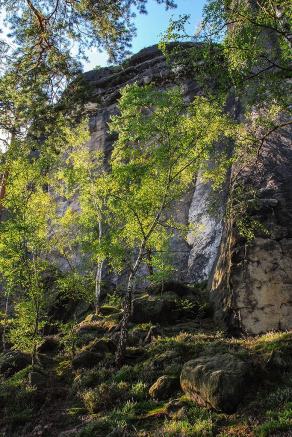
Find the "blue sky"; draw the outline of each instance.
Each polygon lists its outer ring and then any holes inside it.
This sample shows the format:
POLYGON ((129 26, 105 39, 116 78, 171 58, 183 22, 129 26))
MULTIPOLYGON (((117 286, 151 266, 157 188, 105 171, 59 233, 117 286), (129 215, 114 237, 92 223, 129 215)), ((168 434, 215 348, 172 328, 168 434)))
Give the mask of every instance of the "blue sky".
MULTIPOLYGON (((148 0, 147 9, 149 14, 145 15, 137 14, 135 19, 135 23, 137 30, 137 36, 133 39, 132 52, 136 53, 140 50, 148 46, 158 43, 162 34, 164 33, 168 26, 169 20, 172 18, 177 19, 181 15, 190 15, 190 22, 187 29, 190 34, 193 34, 201 19, 203 6, 206 2, 206 0, 176 0, 177 8, 166 11, 164 6, 160 4, 160 5, 154 0, 148 0)), ((96 49, 88 52, 88 57, 89 61, 83 63, 85 71, 95 68, 97 65, 102 66, 108 65, 106 52, 101 53, 96 49)), ((3 30, 5 36, 6 30, 4 26, 2 18, 0 15, 0 30, 3 30)))
MULTIPOLYGON (((206 2, 205 0, 177 0, 177 8, 172 10, 166 11, 163 5, 159 5, 155 0, 149 0, 147 8, 148 12, 148 15, 137 15, 135 22, 137 29, 137 36, 133 39, 132 52, 135 53, 145 47, 155 44, 159 41, 161 35, 167 28, 170 18, 177 18, 181 15, 191 15, 190 19, 190 23, 187 30, 192 34, 195 30, 201 19, 203 6, 206 2)), ((84 64, 84 69, 89 70, 98 65, 103 66, 107 65, 107 57, 105 53, 99 53, 95 50, 88 53, 89 62, 84 64)))

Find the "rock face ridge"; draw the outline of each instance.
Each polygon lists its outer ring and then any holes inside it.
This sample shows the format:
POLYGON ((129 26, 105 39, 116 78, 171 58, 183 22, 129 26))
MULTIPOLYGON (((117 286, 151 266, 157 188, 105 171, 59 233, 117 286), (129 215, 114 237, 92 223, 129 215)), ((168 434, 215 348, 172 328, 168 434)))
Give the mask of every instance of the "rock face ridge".
MULTIPOLYGON (((216 216, 209 214, 209 196, 211 189, 197 177, 193 187, 177 205, 177 217, 181 223, 191 223, 196 225, 199 232, 188 235, 187 241, 177 237, 172 241, 171 250, 176 271, 175 279, 186 282, 200 282, 209 279, 211 286, 216 318, 222 321, 234 332, 244 331, 253 334, 257 334, 271 330, 292 328, 292 147, 287 126, 270 137, 263 147, 260 171, 251 168, 245 177, 252 180, 259 193, 258 207, 250 213, 262 222, 268 233, 258 233, 251 243, 244 242, 236 233, 234 224, 223 223, 224 200, 216 216)), ((184 76, 183 72, 175 72, 170 69, 157 46, 152 46, 141 51, 132 57, 121 66, 104 68, 85 73, 84 78, 90 90, 87 106, 91 113, 90 124, 91 138, 89 144, 90 148, 104 151, 106 159, 111 154, 114 138, 108 131, 107 124, 111 115, 116 113, 120 89, 127 84, 136 82, 141 85, 151 83, 164 90, 177 84, 183 87, 186 101, 190 101, 200 90, 193 77, 184 76)))
MULTIPOLYGON (((152 46, 141 51, 132 57, 121 66, 110 67, 90 71, 84 74, 84 78, 90 90, 90 97, 87 106, 91 113, 90 124, 91 138, 89 144, 90 148, 103 151, 106 158, 111 154, 114 137, 109 134, 107 124, 111 116, 117 112, 117 100, 120 95, 120 89, 126 85, 135 82, 142 85, 152 83, 161 89, 166 89, 175 85, 179 85, 183 88, 186 101, 190 101, 199 92, 199 88, 195 81, 185 76, 181 72, 179 75, 169 68, 162 53, 157 46, 152 46)), ((187 241, 177 237, 171 243, 171 252, 173 256, 173 262, 176 268, 176 274, 175 279, 186 282, 201 282, 208 278, 212 269, 217 254, 221 236, 221 216, 213 217, 208 213, 208 195, 210 187, 197 178, 193 188, 179 203, 176 208, 177 220, 184 224, 191 223, 196 224, 200 231, 195 234, 189 234, 187 241)))
POLYGON ((255 206, 249 212, 251 216, 256 218, 263 226, 265 232, 260 231, 256 232, 255 239, 248 243, 238 236, 232 224, 226 224, 218 261, 212 284, 212 294, 216 305, 218 318, 223 318, 233 332, 243 331, 249 334, 258 334, 273 330, 287 330, 292 328, 292 165, 291 129, 287 126, 283 126, 278 132, 269 137, 263 148, 260 161, 256 169, 249 169, 245 177, 253 180, 253 186, 257 189, 258 199, 255 206))

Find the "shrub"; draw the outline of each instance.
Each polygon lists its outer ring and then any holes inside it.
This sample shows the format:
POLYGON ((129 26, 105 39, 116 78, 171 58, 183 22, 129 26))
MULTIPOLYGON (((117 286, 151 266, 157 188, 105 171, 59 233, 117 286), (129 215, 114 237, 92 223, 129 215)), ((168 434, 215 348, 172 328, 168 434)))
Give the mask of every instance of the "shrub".
POLYGON ((147 389, 147 385, 144 383, 140 381, 132 385, 130 392, 134 400, 139 401, 144 400, 147 396, 148 391, 147 389))
POLYGON ((107 408, 119 403, 126 401, 130 397, 129 390, 129 385, 123 382, 117 383, 119 384, 114 383, 110 384, 104 383, 100 384, 97 388, 87 390, 81 393, 81 397, 87 410, 91 414, 107 408))

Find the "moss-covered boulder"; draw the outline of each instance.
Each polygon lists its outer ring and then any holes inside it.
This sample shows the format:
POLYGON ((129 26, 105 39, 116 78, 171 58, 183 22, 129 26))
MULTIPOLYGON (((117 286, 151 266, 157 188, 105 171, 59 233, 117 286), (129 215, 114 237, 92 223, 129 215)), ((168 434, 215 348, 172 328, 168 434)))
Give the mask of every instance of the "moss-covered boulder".
POLYGON ((177 304, 176 306, 177 297, 175 293, 166 293, 162 296, 152 296, 146 295, 136 299, 133 305, 133 310, 132 321, 135 323, 171 323, 175 321, 177 317, 177 311, 176 313, 177 304))
POLYGON ((161 335, 162 331, 158 326, 152 325, 150 323, 146 324, 142 324, 136 325, 129 331, 128 338, 128 345, 131 346, 140 346, 151 342, 153 338, 158 337, 156 336, 161 335))
POLYGON ((243 398, 252 381, 252 373, 253 367, 250 361, 245 360, 231 353, 217 354, 213 356, 203 356, 184 364, 182 371, 180 380, 182 390, 192 399, 200 405, 208 406, 220 411, 227 413, 233 413, 243 398))
POLYGON ((94 367, 103 359, 104 355, 100 353, 96 353, 91 351, 86 350, 81 352, 72 360, 72 365, 74 369, 78 369, 83 368, 89 369, 94 367))
POLYGON ((164 376, 159 377, 155 383, 151 386, 149 390, 149 394, 153 399, 162 400, 168 399, 172 395, 179 389, 179 382, 178 378, 166 375, 162 375, 164 376))
POLYGON ((45 353, 52 354, 58 352, 58 351, 60 348, 60 339, 56 336, 50 335, 52 336, 46 336, 43 341, 41 345, 38 348, 38 352, 41 353, 45 353))
POLYGON ((112 353, 115 351, 116 347, 113 341, 107 338, 103 338, 99 339, 97 338, 88 344, 85 349, 86 350, 97 353, 104 354, 108 353, 112 353))
POLYGON ((1 354, 0 357, 0 374, 4 375, 5 377, 9 377, 13 375, 19 371, 27 367, 30 363, 30 361, 29 356, 19 351, 9 351, 9 352, 1 354))
POLYGON ((117 315, 121 315, 121 311, 120 309, 116 307, 111 305, 106 305, 106 304, 102 306, 101 306, 99 310, 99 314, 103 316, 110 316, 117 315))
POLYGON ((188 286, 183 283, 176 281, 168 281, 164 283, 150 285, 147 289, 147 292, 151 295, 161 295, 165 293, 173 292, 174 293, 178 296, 180 297, 184 297, 189 295, 192 293, 192 289, 188 286))
POLYGON ((114 330, 117 325, 117 321, 106 319, 100 316, 93 314, 89 314, 83 321, 78 324, 76 332, 77 334, 77 338, 76 343, 79 348, 86 346, 93 341, 98 337, 103 337, 109 333, 114 330))

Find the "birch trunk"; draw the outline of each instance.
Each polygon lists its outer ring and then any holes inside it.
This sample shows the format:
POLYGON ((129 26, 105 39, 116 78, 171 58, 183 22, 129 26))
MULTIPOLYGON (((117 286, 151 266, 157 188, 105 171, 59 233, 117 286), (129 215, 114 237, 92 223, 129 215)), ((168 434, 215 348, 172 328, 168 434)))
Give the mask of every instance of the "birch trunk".
POLYGON ((99 309, 100 304, 101 288, 102 275, 103 265, 103 261, 102 261, 98 263, 98 264, 96 272, 95 285, 95 308, 97 314, 99 309))
POLYGON ((9 296, 7 296, 6 299, 5 308, 4 319, 4 323, 2 335, 2 340, 3 352, 6 352, 6 336, 7 324, 8 314, 9 300, 9 296))
MULTIPOLYGON (((100 305, 101 287, 102 275, 103 265, 104 261, 100 261, 98 264, 96 273, 95 284, 95 308, 97 314, 100 305)), ((102 223, 103 222, 99 221, 99 244, 101 243, 102 233, 102 223)))
POLYGON ((135 281, 138 270, 141 264, 143 255, 144 245, 143 244, 141 248, 140 248, 138 256, 135 262, 134 267, 129 276, 128 281, 127 287, 127 291, 125 299, 123 315, 121 323, 121 328, 119 342, 116 354, 116 364, 119 368, 121 366, 124 360, 124 357, 127 344, 128 336, 128 326, 129 322, 132 312, 132 307, 133 297, 135 289, 135 281))
POLYGON ((6 183, 8 175, 8 172, 6 172, 2 174, 0 178, 1 182, 0 183, 0 213, 3 208, 2 201, 4 199, 6 190, 6 183))

